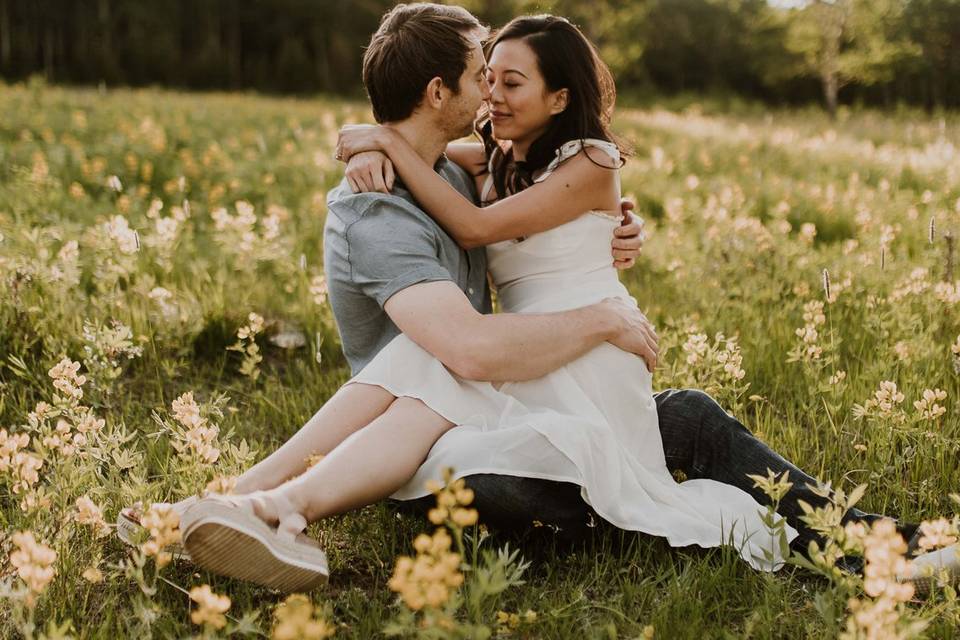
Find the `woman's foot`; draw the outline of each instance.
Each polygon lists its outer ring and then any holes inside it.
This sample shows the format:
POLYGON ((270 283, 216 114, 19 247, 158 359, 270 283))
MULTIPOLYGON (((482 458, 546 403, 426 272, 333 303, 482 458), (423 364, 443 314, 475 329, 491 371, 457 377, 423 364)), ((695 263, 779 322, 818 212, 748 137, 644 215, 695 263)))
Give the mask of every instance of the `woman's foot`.
POLYGON ((265 491, 257 491, 241 496, 232 496, 230 502, 249 511, 270 526, 276 528, 277 534, 286 539, 294 539, 306 529, 308 522, 300 509, 279 489, 265 491))
POLYGON ((326 581, 329 574, 326 557, 315 541, 308 541, 300 534, 308 522, 290 500, 278 489, 238 496, 218 496, 201 499, 184 513, 181 522, 184 545, 198 566, 216 573, 249 581, 286 592, 307 591, 326 581))

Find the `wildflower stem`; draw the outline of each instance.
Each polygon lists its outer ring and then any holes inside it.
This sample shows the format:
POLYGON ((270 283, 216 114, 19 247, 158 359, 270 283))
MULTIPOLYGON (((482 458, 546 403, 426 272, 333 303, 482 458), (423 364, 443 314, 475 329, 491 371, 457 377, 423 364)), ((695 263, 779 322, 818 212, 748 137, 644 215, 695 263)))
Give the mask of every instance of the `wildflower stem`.
MULTIPOLYGON (((165 583, 184 594, 189 600, 190 592, 184 588, 161 575, 156 576, 165 583)), ((237 623, 241 621, 228 613, 224 613, 223 615, 232 622, 237 623)), ((255 630, 256 634, 261 637, 268 638, 269 636, 261 631, 255 630)))
POLYGON ((943 234, 946 245, 945 254, 945 261, 943 281, 948 283, 953 281, 954 261, 955 239, 952 233, 948 232, 943 234))

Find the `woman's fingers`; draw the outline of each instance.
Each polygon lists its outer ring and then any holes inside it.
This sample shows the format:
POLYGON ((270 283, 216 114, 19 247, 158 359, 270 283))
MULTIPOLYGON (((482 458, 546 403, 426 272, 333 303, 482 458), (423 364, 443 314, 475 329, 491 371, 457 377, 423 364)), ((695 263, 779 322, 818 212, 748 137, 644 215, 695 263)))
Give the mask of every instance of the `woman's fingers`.
POLYGON ((388 192, 393 190, 395 176, 394 169, 392 163, 389 159, 385 161, 383 169, 384 169, 384 176, 385 182, 388 192))

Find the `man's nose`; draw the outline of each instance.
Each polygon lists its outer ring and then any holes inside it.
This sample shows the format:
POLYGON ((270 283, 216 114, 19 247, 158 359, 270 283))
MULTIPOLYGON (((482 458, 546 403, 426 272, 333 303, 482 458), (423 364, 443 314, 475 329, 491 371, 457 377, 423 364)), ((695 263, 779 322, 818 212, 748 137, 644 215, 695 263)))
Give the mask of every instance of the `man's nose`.
POLYGON ((483 99, 489 101, 491 98, 491 90, 490 85, 485 79, 481 83, 481 95, 483 99))

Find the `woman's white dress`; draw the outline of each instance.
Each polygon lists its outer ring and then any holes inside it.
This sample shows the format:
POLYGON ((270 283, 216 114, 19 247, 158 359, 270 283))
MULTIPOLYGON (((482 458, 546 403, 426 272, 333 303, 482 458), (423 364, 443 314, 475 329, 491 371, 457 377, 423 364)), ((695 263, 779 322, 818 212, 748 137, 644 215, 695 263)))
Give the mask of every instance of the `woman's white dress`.
MULTIPOLYGON (((424 485, 430 479, 441 480, 443 467, 453 466, 456 478, 483 472, 563 481, 580 484, 582 497, 602 517, 620 528, 665 537, 672 546, 712 547, 733 542, 742 557, 756 569, 774 570, 784 562, 778 545, 760 519, 764 509, 749 494, 735 487, 711 480, 690 480, 677 484, 666 466, 649 372, 642 359, 607 343, 540 379, 497 385, 458 378, 430 354, 401 333, 350 381, 380 386, 396 396, 416 397, 457 426, 449 430, 436 442, 414 477, 390 497, 407 500, 429 494, 424 485)), ((553 229, 520 240, 503 241, 487 247, 488 264, 503 312, 515 313, 564 311, 614 297, 637 304, 620 282, 610 254, 610 240, 620 217, 594 211, 553 229)), ((546 179, 558 164, 582 150, 580 140, 563 144, 556 158, 536 180, 546 179)), ((586 140, 583 144, 603 150, 619 161, 616 145, 600 140, 586 140)), ((786 524, 789 541, 797 532, 786 524)))

